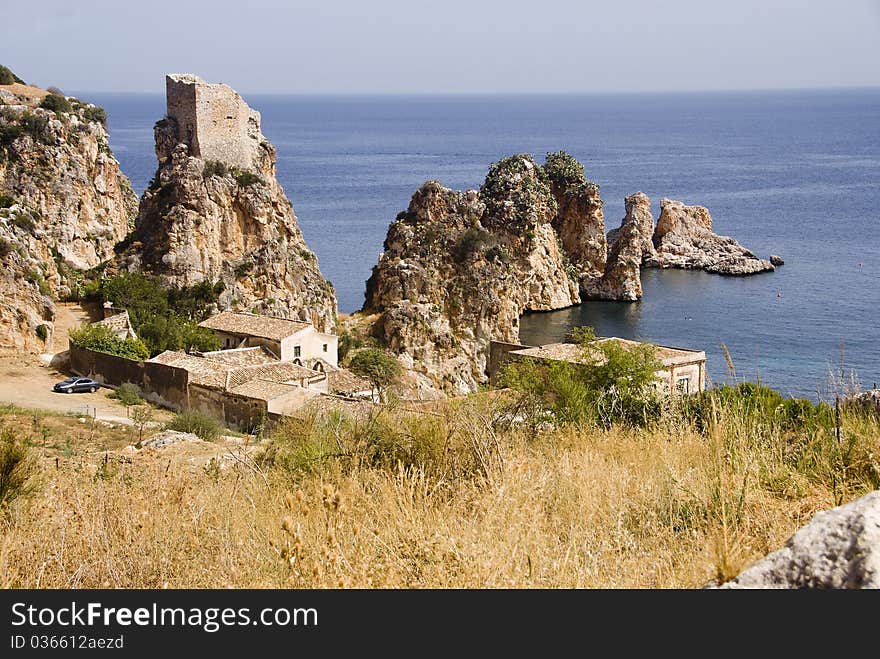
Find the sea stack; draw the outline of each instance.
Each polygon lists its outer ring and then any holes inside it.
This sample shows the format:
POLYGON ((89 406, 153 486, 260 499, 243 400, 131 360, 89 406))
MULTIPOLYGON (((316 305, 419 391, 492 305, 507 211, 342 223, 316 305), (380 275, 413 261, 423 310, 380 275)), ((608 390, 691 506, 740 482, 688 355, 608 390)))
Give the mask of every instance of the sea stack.
POLYGON ((382 254, 367 284, 365 312, 379 314, 372 330, 381 343, 397 355, 405 367, 424 375, 446 393, 468 393, 486 380, 485 372, 491 340, 518 342, 519 316, 526 311, 561 309, 579 303, 578 272, 567 259, 553 225, 557 212, 557 201, 551 191, 545 171, 529 155, 515 155, 492 165, 480 190, 454 191, 430 180, 414 193, 408 208, 390 225, 382 254))
POLYGON ((647 261, 645 265, 666 268, 700 269, 713 273, 728 275, 748 275, 776 269, 770 261, 759 258, 732 238, 713 233, 713 220, 707 208, 700 206, 688 206, 679 201, 663 198, 661 202, 661 211, 653 237, 653 243, 656 249, 656 258, 647 261))
POLYGON ((337 309, 334 287, 321 275, 317 260, 304 241, 294 211, 275 175, 276 150, 261 133, 261 116, 226 84, 209 83, 192 74, 171 74, 166 77, 167 115, 156 123, 154 130, 158 169, 140 204, 135 233, 120 262, 123 267, 158 275, 166 285, 188 286, 208 282, 222 290, 218 303, 220 307, 311 321, 321 331, 330 331, 335 324, 337 309))

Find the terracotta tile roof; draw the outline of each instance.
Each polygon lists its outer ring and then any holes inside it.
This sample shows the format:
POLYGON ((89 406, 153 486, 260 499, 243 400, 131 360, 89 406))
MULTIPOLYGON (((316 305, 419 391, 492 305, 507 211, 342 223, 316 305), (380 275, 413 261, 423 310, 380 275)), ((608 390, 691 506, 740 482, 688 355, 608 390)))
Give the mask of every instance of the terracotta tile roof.
POLYGON ((241 384, 227 391, 232 394, 267 401, 286 395, 299 393, 304 390, 301 386, 275 382, 259 379, 254 379, 241 384))
POLYGON ((206 328, 229 333, 264 338, 279 341, 313 325, 304 321, 232 311, 224 311, 201 322, 199 326, 206 328))
POLYGON ((276 361, 272 363, 254 366, 242 367, 232 369, 229 378, 229 387, 233 388, 249 380, 259 379, 277 382, 285 382, 324 377, 324 374, 290 362, 282 362, 276 361))
POLYGON ((201 357, 216 362, 226 364, 230 366, 251 366, 272 363, 277 363, 278 359, 262 347, 250 347, 248 348, 242 348, 214 351, 201 353, 201 357))
POLYGON ((370 381, 354 373, 347 369, 328 370, 327 373, 329 389, 331 393, 342 394, 352 394, 364 391, 371 391, 372 387, 370 381))
POLYGON ((189 374, 189 383, 218 388, 224 388, 226 381, 226 374, 229 369, 228 366, 199 357, 192 356, 181 352, 171 351, 164 351, 149 361, 185 369, 189 374))
MULTIPOLYGON (((540 359, 546 359, 578 363, 583 361, 580 345, 569 343, 554 343, 541 346, 512 351, 510 354, 532 357, 540 359)), ((667 367, 674 364, 705 360, 705 353, 702 351, 654 345, 655 357, 667 367)), ((613 337, 600 338, 598 342, 606 342, 613 341, 625 348, 629 348, 645 344, 635 341, 613 337)))
POLYGON ((130 321, 129 315, 127 311, 124 311, 95 322, 94 324, 108 327, 112 331, 117 334, 122 332, 134 334, 130 321))

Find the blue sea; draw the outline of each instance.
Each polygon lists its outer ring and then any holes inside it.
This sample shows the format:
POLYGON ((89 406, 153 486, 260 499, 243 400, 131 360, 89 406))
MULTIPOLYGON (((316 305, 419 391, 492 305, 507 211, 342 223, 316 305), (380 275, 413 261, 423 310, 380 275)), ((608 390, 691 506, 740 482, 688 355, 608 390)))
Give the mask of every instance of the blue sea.
MULTIPOLYGON (((732 358, 736 380, 757 379, 789 395, 828 398, 833 377, 855 375, 865 388, 880 380, 880 222, 880 89, 866 90, 635 95, 519 96, 245 96, 262 113, 263 131, 278 150, 278 177, 293 205, 307 242, 317 254, 322 272, 335 284, 341 312, 357 311, 364 301, 364 284, 379 256, 388 225, 425 180, 435 178, 451 188, 478 188, 490 163, 513 153, 533 153, 541 162, 546 151, 567 150, 585 164, 588 177, 600 184, 608 230, 618 225, 624 214, 623 197, 640 189, 651 197, 655 219, 663 196, 709 207, 718 233, 732 236, 761 256, 778 253, 787 263, 775 272, 741 279, 688 271, 643 271, 644 299, 639 303, 589 302, 572 309, 528 315, 522 319, 521 341, 534 344, 560 340, 573 325, 593 325, 596 333, 706 350, 711 382, 735 381, 721 350, 724 343, 732 358)), ((78 95, 108 109, 111 146, 139 194, 156 170, 151 127, 165 113, 162 95, 82 94, 78 95)))

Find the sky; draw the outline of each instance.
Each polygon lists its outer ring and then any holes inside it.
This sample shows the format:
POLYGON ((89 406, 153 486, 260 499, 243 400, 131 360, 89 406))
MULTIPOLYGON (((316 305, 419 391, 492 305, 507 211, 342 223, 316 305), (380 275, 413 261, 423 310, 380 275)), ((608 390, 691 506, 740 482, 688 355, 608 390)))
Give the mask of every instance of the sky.
POLYGON ((191 72, 213 82, 225 82, 242 92, 289 93, 578 93, 810 88, 880 86, 880 0, 657 0, 530 0, 350 0, 149 0, 41 0, 4 3, 0 28, 0 61, 30 83, 86 91, 164 92, 165 72, 191 72))

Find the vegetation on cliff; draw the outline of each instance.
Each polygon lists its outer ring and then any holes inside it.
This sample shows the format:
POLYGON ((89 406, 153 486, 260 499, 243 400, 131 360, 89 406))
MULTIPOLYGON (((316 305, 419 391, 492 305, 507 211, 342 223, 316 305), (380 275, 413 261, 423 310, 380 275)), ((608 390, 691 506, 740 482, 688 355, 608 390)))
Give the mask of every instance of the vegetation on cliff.
POLYGON ((133 328, 146 347, 150 357, 166 350, 189 350, 208 351, 217 349, 221 346, 214 332, 198 327, 198 323, 207 318, 216 307, 217 298, 222 291, 222 284, 212 284, 205 282, 188 287, 164 286, 158 278, 138 273, 123 273, 102 278, 91 283, 87 299, 101 303, 109 302, 117 307, 128 311, 133 328))
POLYGON ((23 349, 44 351, 54 331, 55 301, 76 296, 84 272, 113 256, 113 245, 128 233, 136 211, 137 199, 110 150, 103 109, 62 94, 58 89, 45 90, 19 85, 5 90, 0 101, 0 241, 11 248, 1 255, 4 270, 0 278, 0 342, 23 349))

